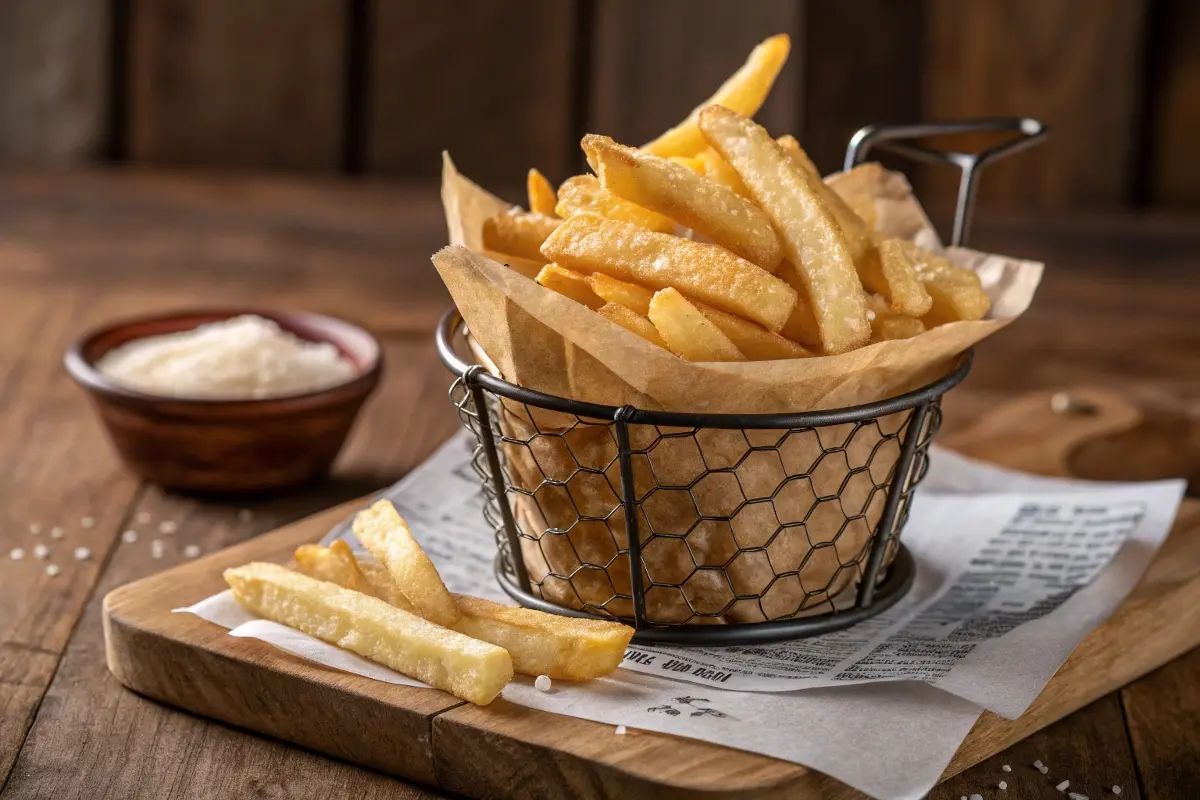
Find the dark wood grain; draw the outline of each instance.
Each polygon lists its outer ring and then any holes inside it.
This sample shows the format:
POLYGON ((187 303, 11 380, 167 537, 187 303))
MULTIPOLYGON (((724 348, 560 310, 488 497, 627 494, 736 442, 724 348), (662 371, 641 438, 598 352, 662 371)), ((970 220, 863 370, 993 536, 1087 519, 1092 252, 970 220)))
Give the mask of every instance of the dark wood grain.
POLYGON ((768 0, 737 5, 716 0, 654 0, 607 0, 597 4, 591 47, 593 55, 590 109, 586 125, 587 131, 607 135, 629 145, 640 145, 680 122, 742 64, 755 45, 773 34, 788 33, 792 38, 792 52, 768 100, 756 118, 774 134, 795 133, 799 130, 804 42, 799 4, 790 0, 768 0))
MULTIPOLYGON (((1052 126, 1051 140, 1039 148, 987 169, 978 199, 982 206, 1035 207, 1051 209, 1117 206, 1127 200, 1132 186, 1142 75, 1140 65, 1147 3, 1142 0, 1022 0, 963 3, 953 0, 929 0, 925 3, 926 37, 923 46, 922 117, 931 121, 967 117, 1019 115, 1036 117, 1052 126)), ((954 169, 937 167, 922 171, 927 191, 952 197, 956 179, 954 169)))
POLYGON ((1150 129, 1150 139, 1145 144, 1151 151, 1148 200, 1154 205, 1195 210, 1200 207, 1200 159, 1196 156, 1195 143, 1200 140, 1200 105, 1195 101, 1200 95, 1200 50, 1195 46, 1200 37, 1200 5, 1186 0, 1162 0, 1158 3, 1156 33, 1151 61, 1155 66, 1150 89, 1152 93, 1150 129))
POLYGON ((133 4, 129 82, 128 155, 133 160, 146 163, 306 169, 335 169, 341 156, 345 4, 339 0, 257 0, 251 4, 234 0, 146 0, 133 4))
MULTIPOLYGON (((372 4, 374 44, 369 82, 367 170, 415 177, 440 175, 442 150, 449 150, 463 173, 486 185, 511 189, 523 186, 526 170, 535 166, 556 180, 567 176, 568 161, 577 146, 570 145, 571 80, 574 54, 574 3, 551 0, 531 0, 517 4, 491 0, 452 0, 435 3, 380 2, 372 4)), ((508 191, 515 201, 520 194, 508 191)))
MULTIPOLYGON (((1142 785, 1143 797, 1149 800, 1200 796, 1200 752, 1196 749, 1200 738, 1200 690, 1197 679, 1200 675, 1200 650, 1195 650, 1146 676, 1122 690, 1121 696, 1130 737, 1142 785)), ((1181 620, 1179 624, 1196 624, 1195 619, 1181 620)))
POLYGON ((841 169, 849 138, 860 128, 869 124, 895 124, 919 122, 921 81, 923 12, 920 4, 870 0, 851 3, 829 3, 812 0, 804 4, 804 42, 797 55, 804 59, 803 126, 800 141, 823 175, 841 169))
POLYGON ((110 91, 107 67, 109 56, 109 3, 102 0, 10 0, 0 4, 0 162, 43 163, 67 163, 85 161, 100 154, 105 145, 106 115, 110 91))

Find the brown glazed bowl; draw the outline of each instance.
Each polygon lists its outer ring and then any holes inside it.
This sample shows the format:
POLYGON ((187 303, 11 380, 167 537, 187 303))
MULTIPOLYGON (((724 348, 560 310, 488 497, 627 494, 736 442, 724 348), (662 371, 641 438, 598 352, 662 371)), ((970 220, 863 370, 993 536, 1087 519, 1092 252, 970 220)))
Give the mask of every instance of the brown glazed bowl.
POLYGON ((381 346, 366 331, 343 321, 317 314, 266 312, 253 308, 181 312, 113 324, 85 335, 65 353, 64 364, 71 377, 88 392, 114 444, 127 466, 140 477, 168 488, 211 493, 253 493, 283 488, 305 482, 327 473, 345 441, 359 410, 380 379, 382 368, 381 346), (305 394, 253 400, 188 399, 148 394, 119 385, 97 370, 93 364, 107 351, 135 339, 193 329, 202 324, 242 315, 255 314, 272 320, 301 339, 332 344, 357 367, 357 376, 344 384, 305 394))

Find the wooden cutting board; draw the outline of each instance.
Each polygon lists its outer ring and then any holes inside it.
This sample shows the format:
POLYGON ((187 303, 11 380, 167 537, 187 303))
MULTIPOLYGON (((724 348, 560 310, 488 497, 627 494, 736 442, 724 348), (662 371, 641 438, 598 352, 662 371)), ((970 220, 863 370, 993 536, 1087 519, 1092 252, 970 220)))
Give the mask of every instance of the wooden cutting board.
MULTIPOLYGON (((316 541, 359 504, 351 502, 237 546, 112 591, 104 600, 104 619, 108 664, 115 677, 130 689, 169 704, 388 773, 468 796, 619 798, 662 797, 850 798, 862 795, 831 778, 792 763, 683 738, 641 731, 614 738, 611 726, 521 707, 500 700, 478 708, 437 690, 385 684, 304 661, 255 640, 231 638, 225 630, 190 615, 170 612, 224 589, 221 570, 253 560, 287 562, 298 544, 316 541)), ((1200 644, 1200 501, 1185 501, 1172 533, 1140 584, 1114 615, 1079 646, 1024 716, 1012 722, 985 712, 957 753, 943 777, 954 775, 1200 644)), ((1141 414, 1120 397, 1101 389, 1071 390, 1072 403, 1051 408, 1050 393, 1027 396, 991 412, 985 420, 941 443, 1003 465, 1054 475, 1067 475, 1070 454, 1085 442, 1126 432, 1138 424, 1141 414)))

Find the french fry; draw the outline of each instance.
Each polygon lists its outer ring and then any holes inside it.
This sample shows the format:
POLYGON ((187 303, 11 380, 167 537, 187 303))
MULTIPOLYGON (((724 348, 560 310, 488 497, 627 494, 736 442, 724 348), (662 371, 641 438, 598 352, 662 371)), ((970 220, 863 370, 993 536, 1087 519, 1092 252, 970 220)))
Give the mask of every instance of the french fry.
POLYGON ((871 230, 877 227, 877 212, 875 206, 875 197, 880 194, 879 188, 883 181, 884 173, 881 165, 875 162, 859 164, 849 171, 831 175, 825 180, 826 184, 846 202, 871 230))
POLYGON ((254 613, 350 651, 468 701, 484 706, 493 700, 514 675, 511 657, 503 648, 439 626, 371 596, 295 572, 275 564, 253 563, 223 572, 236 600, 254 613))
POLYGON ((758 322, 768 329, 778 331, 788 319, 796 302, 796 292, 782 280, 717 245, 696 242, 671 235, 647 231, 631 224, 583 214, 567 221, 543 244, 543 255, 561 266, 588 274, 600 272, 657 289, 674 287, 703 302, 758 322))
POLYGON ((748 359, 753 361, 766 360, 775 360, 810 357, 812 353, 800 345, 776 333, 768 331, 760 325, 703 304, 694 304, 706 318, 719 328, 748 359))
POLYGON ((830 186, 820 180, 819 172, 794 137, 784 136, 777 140, 786 154, 799 166, 816 179, 812 182, 812 186, 840 228, 864 289, 883 295, 889 301, 893 312, 919 318, 928 311, 932 301, 918 279, 910 261, 891 246, 886 254, 877 245, 870 227, 849 204, 830 186))
MULTIPOLYGON (((530 676, 546 675, 554 679, 587 680, 609 674, 619 666, 633 632, 632 628, 617 622, 577 619, 526 609, 508 607, 483 599, 461 594, 453 594, 462 617, 454 629, 459 633, 502 647, 508 651, 515 671, 530 676)), ((372 585, 366 593, 390 603, 389 597, 403 596, 385 569, 375 564, 356 562, 356 567, 370 578, 372 585)), ((328 580, 346 588, 353 577, 348 571, 339 570, 330 574, 328 580)), ((340 543, 340 539, 332 547, 306 546, 318 562, 324 559, 327 552, 340 543)))
POLYGON ((746 361, 746 357, 720 329, 674 288, 667 288, 656 292, 650 306, 649 318, 666 343, 669 350, 685 360, 699 362, 746 361))
POLYGON ((770 217, 784 244, 785 253, 803 281, 817 323, 822 351, 826 354, 837 354, 857 348, 869 341, 870 327, 866 318, 864 294, 854 264, 839 226, 821 200, 815 186, 820 180, 794 163, 764 129, 745 117, 720 106, 710 106, 701 112, 699 124, 704 135, 739 174, 764 212, 770 217))
POLYGON ((890 238, 877 242, 876 257, 869 260, 865 268, 860 274, 864 288, 881 295, 888 301, 892 312, 910 317, 922 317, 932 309, 933 300, 918 274, 915 261, 906 247, 909 243, 900 239, 890 238))
POLYGON ((363 545, 387 570, 406 597, 422 617, 445 627, 452 627, 458 622, 460 615, 454 601, 433 564, 412 535, 407 526, 390 501, 381 500, 356 515, 353 524, 353 531, 363 545))
POLYGON ((590 287, 596 294, 607 302, 622 305, 643 317, 648 314, 650 302, 653 296, 653 291, 644 287, 614 278, 597 271, 588 277, 590 287))
POLYGON ((595 164, 602 185, 615 195, 669 217, 753 263, 773 272, 783 257, 782 245, 769 220, 754 204, 722 185, 697 174, 688 168, 663 158, 618 144, 608 137, 587 134, 581 145, 595 164))
MULTIPOLYGON (((344 540, 336 540, 328 548, 317 545, 303 545, 295 551, 294 558, 300 572, 316 579, 335 583, 345 588, 378 597, 394 606, 415 614, 414 608, 390 579, 381 587, 378 581, 369 577, 349 546, 344 540)), ((364 565, 381 569, 375 565, 364 565)))
POLYGON ((931 310, 921 318, 927 329, 950 322, 982 319, 990 309, 990 300, 983 290, 978 275, 971 270, 958 267, 946 259, 905 240, 896 240, 913 263, 918 276, 932 300, 931 310))
POLYGON ((538 273, 544 265, 539 253, 539 261, 534 261, 516 256, 485 249, 482 253, 490 258, 504 264, 515 271, 531 279, 536 279, 538 273))
POLYGON ((695 108, 683 122, 642 147, 645 151, 661 156, 694 156, 707 146, 697 124, 700 111, 708 105, 720 105, 747 116, 753 116, 762 105, 788 57, 791 39, 785 34, 779 34, 765 40, 755 47, 742 67, 723 83, 709 99, 695 108))
POLYGON ((563 295, 594 310, 598 309, 606 302, 593 291, 586 276, 555 264, 548 264, 541 269, 536 278, 537 283, 563 295))
MULTIPOLYGON (((385 567, 379 564, 359 561, 358 566, 371 588, 371 594, 399 608, 408 610, 413 608, 411 604, 396 584, 385 567)), ((413 613, 420 614, 414 609, 413 613)))
POLYGON ((514 208, 485 220, 482 233, 484 248, 503 254, 507 254, 538 263, 547 263, 538 250, 549 234, 560 224, 560 220, 551 218, 544 215, 525 212, 518 208, 514 208))
POLYGON ((788 283, 797 293, 797 302, 789 318, 780 332, 785 338, 809 347, 819 349, 821 344, 820 333, 812 308, 807 296, 808 289, 798 271, 791 262, 785 260, 781 266, 778 275, 788 283))
POLYGON ((535 168, 531 168, 527 175, 527 194, 529 209, 533 213, 549 216, 554 216, 557 201, 556 194, 552 185, 546 177, 535 168))
POLYGON ((704 174, 709 178, 725 186, 744 198, 751 198, 750 193, 741 178, 716 151, 711 148, 706 148, 696 158, 703 166, 704 174))
POLYGON ((649 230, 667 233, 675 230, 675 225, 669 218, 616 196, 602 186, 597 178, 591 174, 571 177, 559 187, 556 213, 564 219, 581 214, 595 214, 606 218, 623 221, 649 230))
POLYGON ((648 341, 664 349, 669 349, 657 330, 647 317, 640 314, 623 305, 611 301, 598 309, 598 313, 611 321, 644 338, 648 341))
POLYGON ((672 156, 670 159, 671 161, 682 165, 696 173, 703 175, 705 171, 704 163, 697 157, 672 156))
POLYGON ((892 311, 887 300, 878 294, 870 294, 868 298, 868 309, 870 313, 872 333, 871 343, 882 341, 911 338, 920 334, 926 330, 925 324, 919 319, 898 314, 892 311))

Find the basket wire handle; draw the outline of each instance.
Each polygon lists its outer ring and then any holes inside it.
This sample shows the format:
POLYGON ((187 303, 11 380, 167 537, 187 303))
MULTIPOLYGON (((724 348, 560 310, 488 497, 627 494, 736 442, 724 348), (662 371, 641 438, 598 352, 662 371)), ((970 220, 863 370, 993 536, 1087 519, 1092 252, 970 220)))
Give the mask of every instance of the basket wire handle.
POLYGON ((961 174, 952 233, 950 241, 951 246, 962 246, 968 240, 973 213, 977 175, 987 164, 1040 143, 1048 134, 1048 127, 1038 120, 1027 117, 1005 117, 968 120, 954 122, 905 125, 870 125, 857 130, 848 144, 843 169, 848 171, 863 161, 872 149, 876 148, 922 162, 936 164, 949 164, 959 167, 961 174), (973 153, 937 149, 907 141, 932 136, 965 134, 981 132, 1010 132, 1018 135, 995 146, 973 153))

